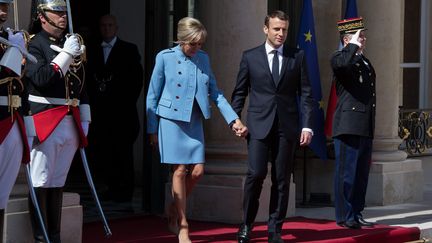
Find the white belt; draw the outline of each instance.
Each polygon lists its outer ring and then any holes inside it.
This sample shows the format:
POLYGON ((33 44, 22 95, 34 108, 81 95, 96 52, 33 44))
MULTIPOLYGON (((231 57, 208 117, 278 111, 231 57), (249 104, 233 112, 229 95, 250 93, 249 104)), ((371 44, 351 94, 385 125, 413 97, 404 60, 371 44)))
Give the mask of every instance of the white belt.
POLYGON ((21 106, 21 97, 20 97, 17 95, 12 95, 11 99, 10 101, 8 96, 0 96, 0 106, 10 106, 14 108, 17 108, 21 106), (10 103, 11 100, 11 105, 10 103))
POLYGON ((28 100, 37 103, 47 104, 58 105, 63 105, 78 106, 80 102, 77 98, 72 99, 54 98, 29 95, 28 100))

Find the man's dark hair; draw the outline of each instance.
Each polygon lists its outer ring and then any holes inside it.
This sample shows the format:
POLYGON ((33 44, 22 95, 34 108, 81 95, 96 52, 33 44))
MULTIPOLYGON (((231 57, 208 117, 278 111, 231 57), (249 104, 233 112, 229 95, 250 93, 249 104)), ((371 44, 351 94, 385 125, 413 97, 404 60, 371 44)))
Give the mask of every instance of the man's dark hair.
POLYGON ((281 20, 289 22, 289 16, 284 12, 280 10, 275 10, 266 16, 264 22, 265 26, 269 27, 269 19, 272 18, 277 18, 281 20))

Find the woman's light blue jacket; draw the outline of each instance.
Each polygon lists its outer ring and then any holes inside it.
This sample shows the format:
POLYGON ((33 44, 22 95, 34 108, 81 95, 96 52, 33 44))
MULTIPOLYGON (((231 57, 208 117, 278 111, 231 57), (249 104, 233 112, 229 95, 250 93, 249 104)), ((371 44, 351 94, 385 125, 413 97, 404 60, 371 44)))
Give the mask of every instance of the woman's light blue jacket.
POLYGON ((181 121, 189 122, 191 117, 193 105, 195 100, 199 106, 204 118, 209 119, 211 115, 211 107, 209 102, 209 98, 213 101, 218 108, 228 124, 234 121, 238 116, 233 110, 221 91, 218 89, 215 78, 211 69, 208 55, 202 50, 198 51, 193 57, 189 58, 185 56, 179 44, 173 48, 166 49, 158 53, 156 57, 156 61, 151 78, 148 90, 146 102, 147 126, 147 133, 152 134, 156 133, 158 128, 159 116, 169 119, 181 121))

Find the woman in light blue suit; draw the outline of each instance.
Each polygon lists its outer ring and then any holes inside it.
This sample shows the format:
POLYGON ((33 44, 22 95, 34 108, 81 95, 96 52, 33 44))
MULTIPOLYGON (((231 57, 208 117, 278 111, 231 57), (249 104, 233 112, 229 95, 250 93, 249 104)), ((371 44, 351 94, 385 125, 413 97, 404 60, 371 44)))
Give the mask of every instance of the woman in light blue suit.
POLYGON ((173 169, 172 188, 173 202, 168 210, 168 226, 173 233, 178 234, 179 242, 190 242, 188 225, 185 214, 186 206, 186 197, 190 194, 192 189, 204 172, 204 142, 203 119, 210 119, 210 109, 209 98, 215 103, 226 121, 230 125, 237 136, 246 136, 248 130, 241 122, 239 118, 221 92, 217 87, 216 82, 210 66, 208 55, 200 49, 206 38, 207 33, 205 27, 196 19, 187 17, 180 20, 178 24, 177 46, 157 53, 155 66, 152 74, 147 96, 147 131, 150 135, 150 143, 155 146, 159 146, 161 162, 171 164, 173 169))

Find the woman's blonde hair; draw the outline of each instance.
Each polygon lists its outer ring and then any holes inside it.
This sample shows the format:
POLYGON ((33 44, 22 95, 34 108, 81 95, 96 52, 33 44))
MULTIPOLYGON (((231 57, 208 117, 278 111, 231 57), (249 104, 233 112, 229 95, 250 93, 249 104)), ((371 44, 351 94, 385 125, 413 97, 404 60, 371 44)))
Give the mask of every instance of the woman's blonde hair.
POLYGON ((186 17, 179 20, 177 28, 177 39, 176 43, 181 44, 191 43, 196 42, 204 42, 207 36, 207 32, 203 24, 198 20, 194 18, 190 17, 186 17))

